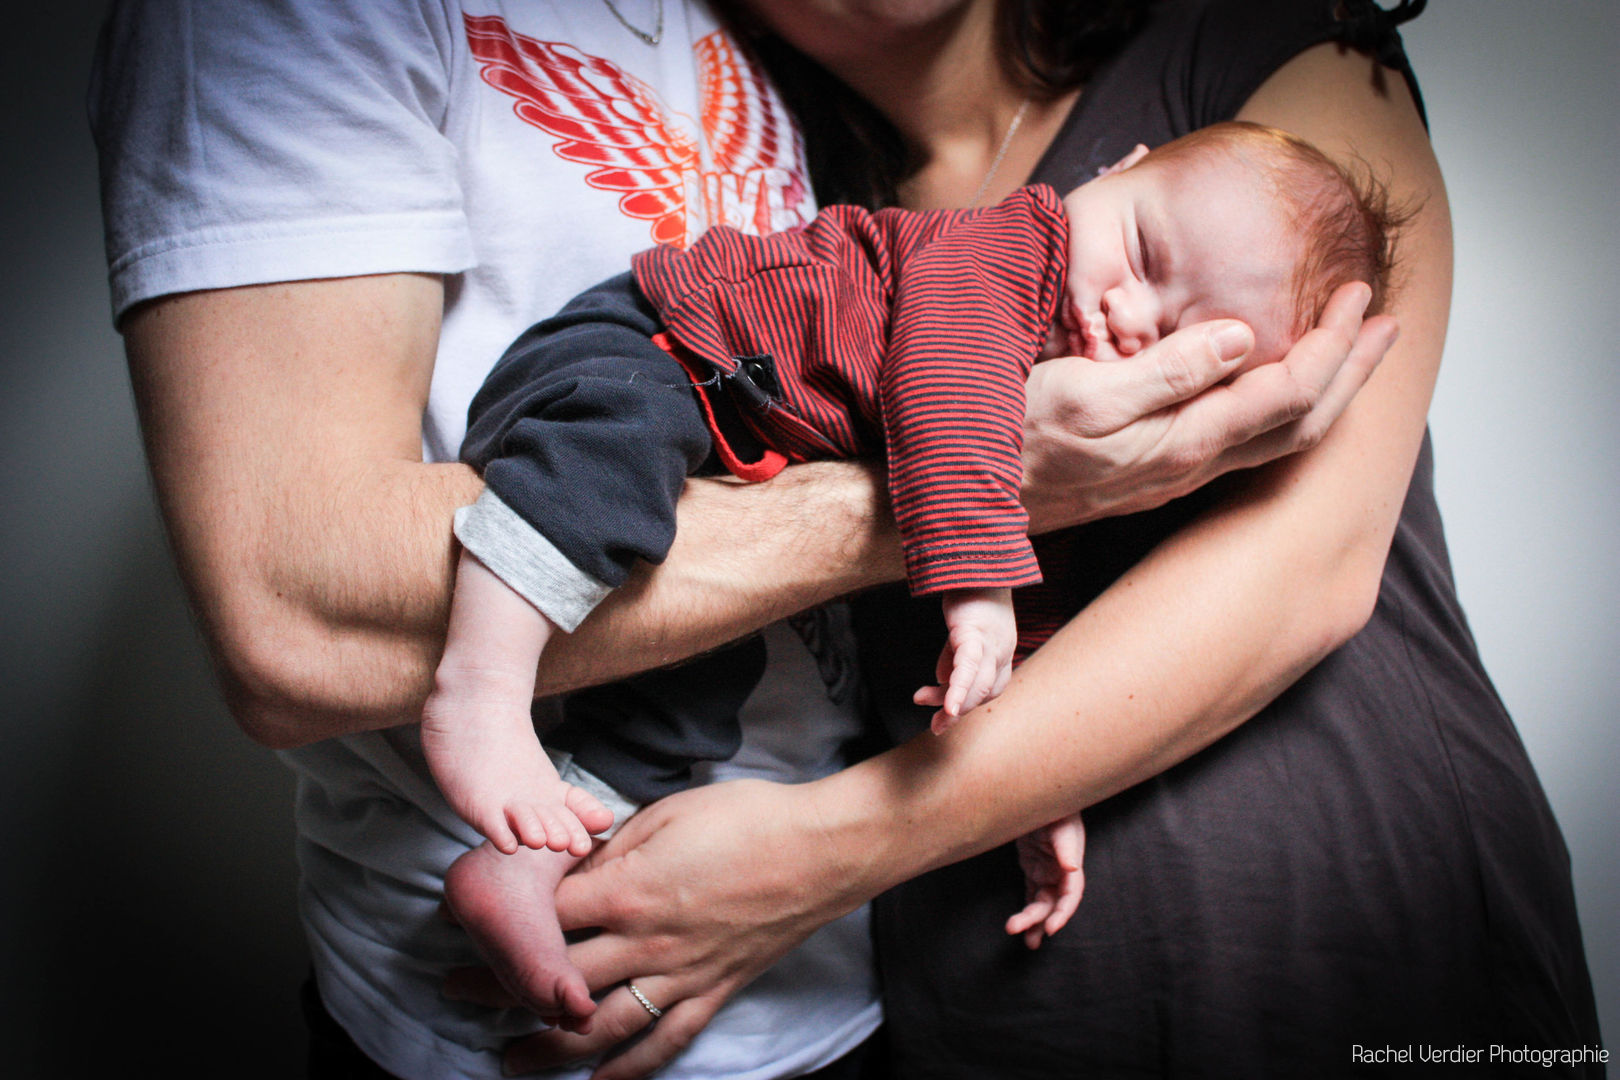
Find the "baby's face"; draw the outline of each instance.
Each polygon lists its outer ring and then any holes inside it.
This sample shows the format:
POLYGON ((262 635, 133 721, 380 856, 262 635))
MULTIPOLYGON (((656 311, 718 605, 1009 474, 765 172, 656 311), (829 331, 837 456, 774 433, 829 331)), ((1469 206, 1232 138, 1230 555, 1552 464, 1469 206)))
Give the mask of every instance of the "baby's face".
POLYGON ((1293 342, 1291 281, 1303 249, 1278 198, 1249 168, 1221 153, 1195 152, 1165 159, 1151 155, 1083 185, 1064 200, 1073 229, 1067 299, 1059 318, 1062 352, 1101 361, 1127 358, 1182 327, 1214 318, 1237 318, 1251 326, 1257 343, 1244 368, 1282 358, 1293 342))

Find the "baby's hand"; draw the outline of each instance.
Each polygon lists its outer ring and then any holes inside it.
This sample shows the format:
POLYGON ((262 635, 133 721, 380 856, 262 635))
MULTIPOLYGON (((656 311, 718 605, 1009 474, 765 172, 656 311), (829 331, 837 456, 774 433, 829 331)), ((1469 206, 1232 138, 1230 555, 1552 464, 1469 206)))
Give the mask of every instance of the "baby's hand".
POLYGON ((1007 920, 1006 931, 1012 935, 1022 935, 1029 949, 1038 948, 1042 941, 1062 928, 1077 910, 1084 888, 1083 860, 1085 843, 1084 825, 1078 812, 1022 837, 1016 842, 1019 862, 1025 876, 1027 907, 1007 920))
POLYGON ((944 594, 943 603, 948 636, 935 669, 940 685, 918 689, 913 698, 917 704, 937 707, 930 726, 936 735, 942 733, 966 712, 999 694, 1007 686, 1018 633, 1009 588, 956 590, 944 594))

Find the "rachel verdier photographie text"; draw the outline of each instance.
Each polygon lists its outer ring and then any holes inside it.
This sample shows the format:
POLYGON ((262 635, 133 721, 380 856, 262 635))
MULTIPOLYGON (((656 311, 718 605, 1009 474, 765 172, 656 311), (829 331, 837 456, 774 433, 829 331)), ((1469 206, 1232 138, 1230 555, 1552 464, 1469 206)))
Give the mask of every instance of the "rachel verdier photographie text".
POLYGON ((1424 1044, 1369 1046, 1352 1044, 1352 1061, 1359 1064, 1525 1064, 1549 1068, 1593 1063, 1606 1064, 1610 1061, 1609 1051, 1597 1045, 1553 1049, 1524 1046, 1514 1047, 1496 1044, 1485 1047, 1472 1047, 1461 1044, 1443 1047, 1424 1044))

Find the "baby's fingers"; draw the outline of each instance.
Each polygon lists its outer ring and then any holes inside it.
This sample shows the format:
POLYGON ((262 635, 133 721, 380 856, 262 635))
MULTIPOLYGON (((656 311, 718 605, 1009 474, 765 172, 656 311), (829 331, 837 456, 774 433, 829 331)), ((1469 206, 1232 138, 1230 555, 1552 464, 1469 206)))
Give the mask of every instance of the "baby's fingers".
POLYGON ((1084 889, 1084 871, 1077 870, 1070 874, 1066 874, 1051 910, 1045 917, 1041 928, 1047 936, 1053 935, 1063 928, 1074 915, 1081 901, 1084 889))
POLYGON ((1042 928, 1047 935, 1054 934, 1067 924, 1077 910, 1083 896, 1085 881, 1083 866, 1085 835, 1083 823, 1078 813, 1048 826, 1052 858, 1059 872, 1057 882, 1044 888, 1043 893, 1054 896, 1052 909, 1045 918, 1042 928))
POLYGON ((951 673, 954 667, 955 651, 955 646, 948 636, 936 661, 935 679, 942 688, 948 684, 951 673))
MULTIPOLYGON (((984 642, 979 636, 969 636, 955 648, 954 661, 945 695, 944 712, 953 719, 961 715, 972 694, 978 687, 981 675, 986 667, 984 642)), ((990 669, 989 676, 993 680, 994 670, 990 669)))
POLYGON ((1085 843, 1085 833, 1082 819, 1078 813, 1050 824, 1047 828, 1052 858, 1061 870, 1071 872, 1080 870, 1083 863, 1085 843))
POLYGON ((1004 926, 1008 935, 1020 935, 1033 928, 1041 925, 1052 913, 1055 907, 1054 898, 1045 890, 1041 890, 1023 909, 1009 918, 1004 926))
POLYGON ((989 696, 993 698, 999 697, 1009 683, 1012 670, 1010 659, 1001 665, 997 672, 994 683, 991 688, 989 696))
POLYGON ((987 656, 976 675, 973 685, 962 705, 963 712, 970 711, 996 695, 996 683, 1002 681, 1002 672, 1004 665, 992 657, 987 656))
POLYGON ((936 735, 941 734, 950 727, 953 721, 944 711, 945 687, 941 685, 927 685, 914 692, 913 699, 914 704, 935 710, 930 717, 930 729, 936 735))
POLYGON ((998 696, 1009 680, 1011 671, 1010 654, 1005 657, 993 658, 986 662, 975 684, 973 699, 965 708, 971 709, 998 696))

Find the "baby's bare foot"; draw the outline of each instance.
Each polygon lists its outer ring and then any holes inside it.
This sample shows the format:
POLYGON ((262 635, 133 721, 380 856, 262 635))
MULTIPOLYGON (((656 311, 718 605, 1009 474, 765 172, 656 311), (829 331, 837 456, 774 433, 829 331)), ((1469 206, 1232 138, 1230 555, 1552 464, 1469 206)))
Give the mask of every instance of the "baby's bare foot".
POLYGON ((555 910, 555 890, 560 879, 579 860, 562 852, 521 850, 513 855, 502 855, 487 843, 458 858, 446 875, 446 900, 454 916, 468 931, 504 986, 519 996, 524 1006, 555 1026, 579 1033, 587 1032, 596 1006, 582 973, 570 963, 555 910))
POLYGON ((611 826, 612 816, 594 797, 562 781, 533 731, 526 704, 516 706, 496 689, 481 685, 478 677, 447 676, 441 668, 438 686, 426 705, 421 727, 423 750, 435 780, 453 809, 504 853, 511 854, 521 846, 583 856, 591 849, 590 834, 611 826))
POLYGON ((593 798, 562 782, 537 739, 530 716, 536 662, 556 627, 542 613, 464 549, 459 563, 444 654, 436 671, 434 690, 425 704, 421 728, 422 745, 432 774, 453 810, 508 855, 524 846, 584 856, 591 848, 590 834, 611 826, 611 815, 593 798))

